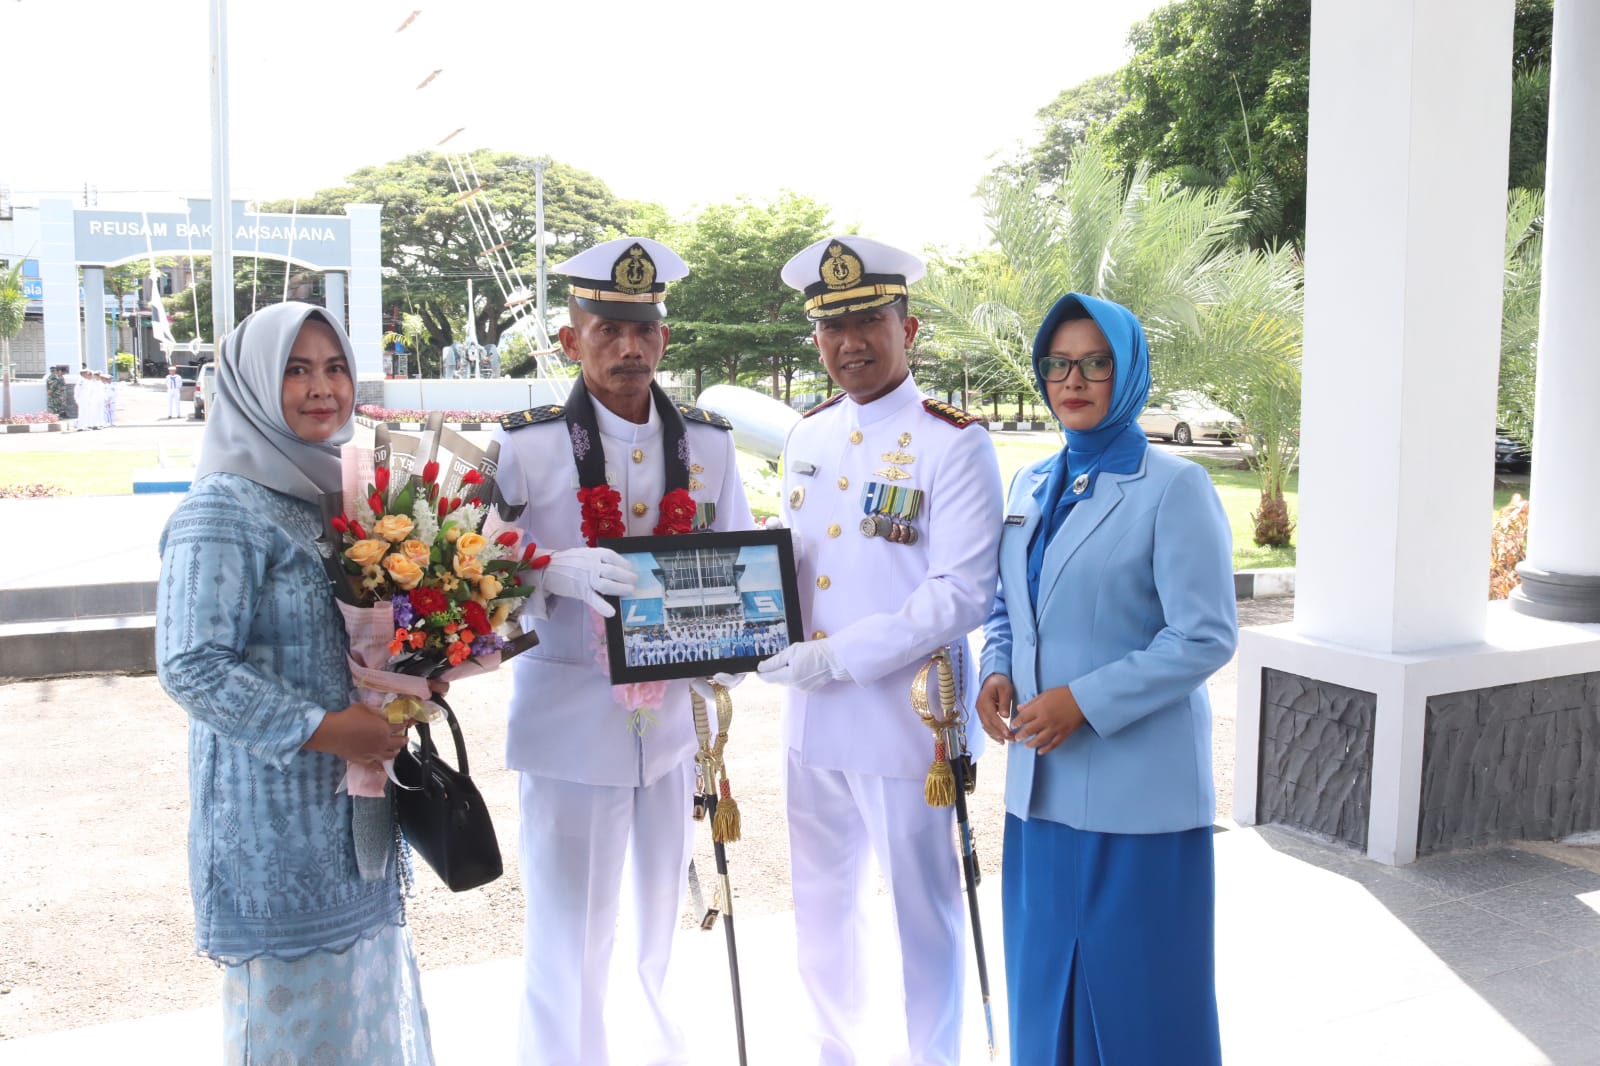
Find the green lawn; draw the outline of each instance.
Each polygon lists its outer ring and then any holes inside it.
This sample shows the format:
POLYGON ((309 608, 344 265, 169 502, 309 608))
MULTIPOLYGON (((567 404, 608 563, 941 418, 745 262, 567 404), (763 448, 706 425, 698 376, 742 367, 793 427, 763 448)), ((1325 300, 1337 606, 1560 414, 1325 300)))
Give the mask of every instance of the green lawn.
MULTIPOLYGON (((137 468, 158 467, 160 458, 155 450, 141 451, 98 451, 90 452, 62 451, 9 453, 0 455, 0 483, 11 485, 50 484, 60 486, 69 495, 123 495, 132 493, 133 471, 137 468)), ((170 449, 166 452, 168 465, 186 467, 192 464, 193 456, 188 449, 170 449)))
MULTIPOLYGON (((0 458, 0 484, 21 485, 40 483, 60 485, 73 495, 112 495, 132 493, 132 470, 159 465, 156 451, 50 452, 11 453, 0 458)), ((1253 543, 1251 514, 1259 504, 1259 490, 1254 472, 1239 468, 1238 461, 1201 456, 1196 460, 1206 467, 1222 501, 1233 532, 1235 570, 1294 566, 1296 549, 1262 549, 1253 543)), ((767 461, 740 451, 738 459, 751 509, 759 517, 777 513, 781 482, 767 461)), ((995 442, 1003 486, 1008 486, 1016 471, 1059 450, 1055 440, 1000 437, 995 442)), ((1514 493, 1528 494, 1525 479, 1508 483, 1496 480, 1494 509, 1504 507, 1514 493)), ((1298 475, 1290 477, 1285 493, 1292 514, 1297 514, 1298 475)), ((187 450, 171 450, 167 454, 169 465, 186 466, 193 460, 187 450)))

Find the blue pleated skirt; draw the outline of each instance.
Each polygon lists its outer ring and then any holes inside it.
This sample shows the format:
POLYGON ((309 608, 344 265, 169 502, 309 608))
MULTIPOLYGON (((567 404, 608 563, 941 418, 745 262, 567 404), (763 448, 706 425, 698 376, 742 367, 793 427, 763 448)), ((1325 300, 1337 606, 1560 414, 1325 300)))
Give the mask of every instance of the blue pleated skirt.
POLYGON ((1013 1066, 1220 1066, 1221 1058, 1215 987, 1213 846, 1210 826, 1176 833, 1140 835, 1086 832, 1042 819, 1024 820, 1007 815, 1002 875, 1004 942, 1013 1066))

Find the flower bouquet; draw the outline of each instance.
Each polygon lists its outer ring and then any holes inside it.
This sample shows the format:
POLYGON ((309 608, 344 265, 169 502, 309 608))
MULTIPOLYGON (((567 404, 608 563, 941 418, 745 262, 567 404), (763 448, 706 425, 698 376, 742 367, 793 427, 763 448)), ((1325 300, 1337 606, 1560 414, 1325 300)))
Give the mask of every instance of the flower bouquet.
MULTIPOLYGON (((497 445, 483 451, 435 421, 417 438, 392 435, 380 426, 373 451, 346 445, 343 454, 345 491, 328 495, 322 502, 329 530, 324 556, 349 636, 351 671, 363 702, 379 708, 391 724, 436 720, 439 710, 428 702, 430 680, 453 680, 485 672, 537 642, 534 632, 523 632, 515 617, 530 588, 518 584, 523 574, 543 568, 550 560, 532 543, 519 545, 520 533, 496 523, 484 498, 491 495, 497 445)), ((343 785, 354 797, 381 797, 389 771, 350 764, 343 785)))

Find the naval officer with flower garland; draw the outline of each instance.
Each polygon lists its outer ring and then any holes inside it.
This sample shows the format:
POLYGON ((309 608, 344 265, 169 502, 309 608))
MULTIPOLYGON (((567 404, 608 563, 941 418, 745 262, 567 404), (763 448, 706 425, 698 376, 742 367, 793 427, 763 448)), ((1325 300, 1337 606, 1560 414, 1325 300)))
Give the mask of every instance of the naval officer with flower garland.
POLYGON ((719 416, 671 401, 653 378, 669 337, 664 304, 665 285, 689 273, 679 256, 657 241, 627 236, 598 245, 553 269, 571 279, 570 323, 558 332, 563 351, 582 371, 566 403, 507 415, 502 421, 497 487, 505 510, 521 507, 514 526, 554 556, 529 601, 523 624, 537 630, 540 644, 515 659, 507 742, 507 764, 520 772, 520 868, 526 900, 525 983, 519 1018, 519 1063, 601 1066, 609 1062, 603 1012, 626 856, 633 927, 637 930, 636 970, 642 983, 650 1063, 687 1062, 681 1033, 663 1002, 663 988, 691 851, 694 734, 687 681, 611 687, 607 672, 602 616, 613 612, 601 597, 629 592, 637 578, 619 555, 594 546, 599 538, 754 528, 735 459, 730 423, 719 416))
MULTIPOLYGON (((1002 499, 995 450, 980 419, 920 393, 906 358, 919 326, 907 307, 908 286, 925 272, 918 257, 865 237, 849 236, 819 240, 793 257, 782 270, 783 281, 803 292, 824 367, 843 392, 811 411, 793 428, 783 451, 785 520, 797 536, 800 607, 809 638, 760 664, 761 677, 790 686, 785 724, 787 806, 800 973, 814 1011, 820 1063, 857 1062, 869 947, 862 921, 872 890, 868 857, 876 862, 892 896, 905 994, 904 1032, 913 1064, 955 1064, 959 1057, 965 919, 950 807, 931 808, 923 795, 934 747, 908 695, 914 676, 936 650, 948 648, 968 706, 977 689, 965 637, 985 619, 996 590, 1002 499)), ((983 739, 974 722, 968 740, 983 739)))

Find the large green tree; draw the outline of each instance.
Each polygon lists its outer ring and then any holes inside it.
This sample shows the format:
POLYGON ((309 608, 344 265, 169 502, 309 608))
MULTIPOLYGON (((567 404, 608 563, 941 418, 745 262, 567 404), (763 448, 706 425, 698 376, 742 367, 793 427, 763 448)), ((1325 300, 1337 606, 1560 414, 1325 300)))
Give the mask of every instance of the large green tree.
MULTIPOLYGON (((1251 214, 1246 233, 1258 247, 1304 240, 1310 58, 1310 0, 1178 0, 1159 9, 1129 32, 1134 55, 1115 77, 1127 101, 1108 118, 1104 112, 1115 103, 1097 79, 1065 91, 1041 113, 1046 129, 1032 156, 1042 178, 1051 180, 1065 152, 1090 129, 1103 128, 1125 169, 1147 161, 1158 169, 1173 168, 1190 184, 1226 187, 1251 214)), ((1547 126, 1552 0, 1517 0, 1512 62, 1513 106, 1509 187, 1542 189, 1547 126)))
POLYGON ((691 267, 688 277, 669 286, 667 302, 674 337, 666 361, 666 368, 694 374, 696 394, 703 388, 707 374, 726 382, 766 380, 773 396, 788 401, 796 373, 815 362, 815 351, 804 345, 809 326, 803 312, 803 296, 782 282, 780 268, 795 252, 828 234, 829 207, 801 195, 785 192, 768 201, 745 199, 705 207, 689 219, 671 224, 661 212, 635 219, 654 223, 654 235, 670 244, 691 267))
MULTIPOLYGON (((263 211, 339 214, 347 202, 382 204, 382 263, 384 274, 384 305, 421 315, 426 328, 425 358, 436 359, 440 348, 464 337, 468 278, 474 279, 474 324, 478 340, 494 344, 513 320, 503 294, 493 280, 483 244, 475 230, 445 156, 426 150, 392 162, 360 169, 338 187, 321 190, 309 198, 262 204, 263 211)), ((608 231, 625 225, 626 208, 595 175, 559 162, 549 162, 544 177, 544 215, 549 261, 556 262, 596 243, 608 231)), ((481 149, 468 157, 478 187, 491 208, 498 230, 490 240, 506 244, 497 254, 508 255, 530 283, 536 274, 536 158, 481 149)), ((549 299, 553 305, 566 298, 565 281, 552 274, 549 299)))

